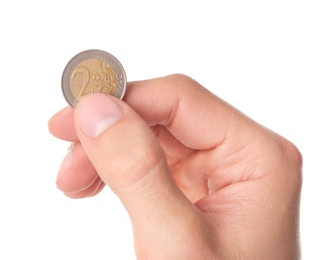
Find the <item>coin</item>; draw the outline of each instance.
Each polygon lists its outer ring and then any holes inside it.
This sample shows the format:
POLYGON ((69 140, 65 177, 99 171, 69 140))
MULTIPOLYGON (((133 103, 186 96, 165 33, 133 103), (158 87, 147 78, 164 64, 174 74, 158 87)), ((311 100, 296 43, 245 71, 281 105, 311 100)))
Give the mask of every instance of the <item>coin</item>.
POLYGON ((101 50, 94 49, 81 52, 76 55, 67 63, 62 76, 62 91, 65 98, 69 105, 73 107, 85 96, 94 93, 104 93, 109 94, 121 99, 123 98, 126 90, 126 75, 123 67, 119 61, 112 54, 101 50))

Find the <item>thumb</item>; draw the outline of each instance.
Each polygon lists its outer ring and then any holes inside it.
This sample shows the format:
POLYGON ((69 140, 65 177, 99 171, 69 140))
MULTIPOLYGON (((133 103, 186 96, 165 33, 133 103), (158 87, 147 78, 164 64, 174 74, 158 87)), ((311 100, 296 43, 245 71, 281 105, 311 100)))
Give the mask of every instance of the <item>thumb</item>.
MULTIPOLYGON (((116 193, 129 213, 133 226, 134 234, 140 237, 140 241, 150 247, 154 244, 160 243, 161 234, 167 234, 174 236, 181 230, 185 231, 187 222, 190 226, 197 221, 195 216, 197 211, 195 207, 176 186, 170 174, 165 154, 153 132, 141 117, 124 102, 111 96, 100 94, 93 94, 83 99, 75 109, 75 125, 78 136, 88 156, 102 180, 116 193)), ((166 248, 158 250, 168 250, 166 248)))

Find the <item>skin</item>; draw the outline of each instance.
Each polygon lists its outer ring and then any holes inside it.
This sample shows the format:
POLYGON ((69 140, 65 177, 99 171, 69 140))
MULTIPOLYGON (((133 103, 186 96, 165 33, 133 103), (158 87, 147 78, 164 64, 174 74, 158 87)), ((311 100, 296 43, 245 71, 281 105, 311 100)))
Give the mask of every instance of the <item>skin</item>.
POLYGON ((56 114, 49 120, 49 130, 58 139, 74 142, 59 171, 57 186, 69 198, 82 198, 97 195, 106 184, 120 198, 132 221, 137 259, 300 259, 299 224, 299 211, 302 180, 302 157, 297 148, 289 141, 252 120, 185 75, 171 75, 166 77, 129 83, 124 101, 101 94, 95 94, 85 97, 74 109, 67 107, 56 114))

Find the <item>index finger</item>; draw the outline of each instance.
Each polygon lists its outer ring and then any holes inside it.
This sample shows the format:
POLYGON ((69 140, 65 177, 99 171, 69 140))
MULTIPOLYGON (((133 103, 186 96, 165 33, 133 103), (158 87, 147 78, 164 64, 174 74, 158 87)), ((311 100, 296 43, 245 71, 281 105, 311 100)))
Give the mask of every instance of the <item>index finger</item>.
POLYGON ((206 89, 197 82, 187 76, 178 74, 149 80, 132 82, 128 84, 128 90, 125 97, 126 102, 150 125, 163 125, 170 131, 173 136, 186 146, 193 149, 209 149, 215 147, 223 142, 226 138, 229 132, 235 130, 239 121, 245 118, 240 112, 228 104, 206 89))

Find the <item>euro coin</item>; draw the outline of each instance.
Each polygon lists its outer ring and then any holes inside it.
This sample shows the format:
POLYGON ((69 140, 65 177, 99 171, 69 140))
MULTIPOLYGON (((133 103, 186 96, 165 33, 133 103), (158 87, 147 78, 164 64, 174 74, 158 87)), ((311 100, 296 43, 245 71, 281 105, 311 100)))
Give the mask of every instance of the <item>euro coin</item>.
POLYGON ((123 98, 125 94, 127 81, 124 69, 119 60, 110 53, 100 50, 87 50, 77 54, 67 63, 62 76, 62 91, 65 98, 69 105, 73 107, 85 96, 94 93, 102 93, 109 94, 121 99, 123 98))

